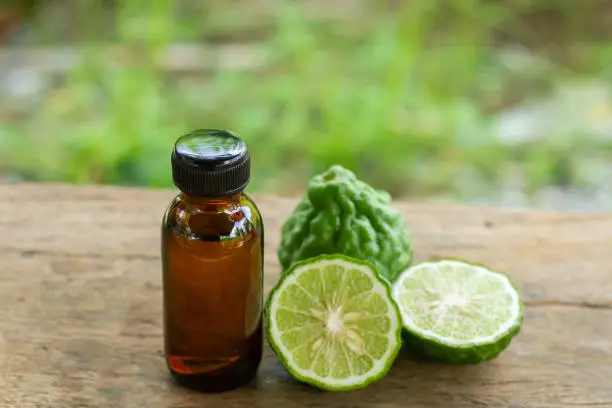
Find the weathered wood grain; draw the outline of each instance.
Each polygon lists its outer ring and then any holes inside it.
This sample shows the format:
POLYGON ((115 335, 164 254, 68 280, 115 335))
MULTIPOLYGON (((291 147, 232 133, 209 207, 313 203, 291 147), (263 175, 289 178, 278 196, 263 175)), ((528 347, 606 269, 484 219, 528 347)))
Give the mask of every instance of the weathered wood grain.
MULTIPOLYGON (((169 380, 162 356, 161 305, 161 264, 159 258, 159 224, 163 210, 174 192, 102 187, 71 187, 59 185, 8 185, 0 186, 0 407, 34 408, 45 407, 217 407, 325 406, 336 407, 374 406, 379 407, 535 407, 612 406, 612 214, 564 214, 441 205, 399 204, 413 233, 418 260, 449 256, 485 263, 508 273, 523 291, 527 305, 524 329, 506 352, 496 360, 476 366, 453 367, 421 363, 403 355, 386 378, 362 391, 338 394, 319 392, 292 381, 268 349, 255 385, 220 395, 205 395, 177 388, 169 380)), ((275 283, 279 271, 275 253, 280 226, 295 204, 295 199, 256 197, 266 221, 266 289, 275 283)))

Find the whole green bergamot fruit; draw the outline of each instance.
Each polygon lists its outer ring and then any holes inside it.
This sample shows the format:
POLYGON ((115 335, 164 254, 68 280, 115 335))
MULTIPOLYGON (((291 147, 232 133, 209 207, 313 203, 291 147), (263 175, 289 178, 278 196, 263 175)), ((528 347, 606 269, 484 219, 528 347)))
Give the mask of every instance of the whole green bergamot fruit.
POLYGON ((324 172, 311 178, 305 195, 289 217, 282 226, 278 257, 284 272, 295 262, 323 254, 341 254, 369 261, 375 265, 381 276, 390 284, 412 263, 412 250, 410 236, 401 213, 391 206, 391 197, 387 192, 375 189, 366 183, 358 179, 354 173, 338 165, 334 165, 324 172))

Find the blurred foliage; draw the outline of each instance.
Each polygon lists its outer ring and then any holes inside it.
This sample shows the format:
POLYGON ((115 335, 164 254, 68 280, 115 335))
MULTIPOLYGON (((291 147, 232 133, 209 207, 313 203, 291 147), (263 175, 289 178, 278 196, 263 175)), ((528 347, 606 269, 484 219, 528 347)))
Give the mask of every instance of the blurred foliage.
MULTIPOLYGON (((600 24, 597 16, 612 15, 603 1, 469 0, 413 0, 405 2, 291 1, 239 2, 228 8, 226 2, 109 0, 102 2, 56 1, 54 7, 42 8, 29 27, 31 44, 72 43, 79 47, 83 62, 25 109, 5 100, 0 109, 1 172, 16 174, 26 179, 170 187, 169 153, 174 140, 185 131, 204 127, 229 128, 245 136, 254 156, 253 190, 297 194, 308 177, 337 162, 356 171, 361 177, 396 196, 452 195, 462 198, 499 183, 517 169, 529 189, 584 182, 580 160, 588 160, 593 151, 609 158, 612 138, 595 138, 585 126, 574 128, 564 125, 565 116, 556 118, 558 133, 516 144, 500 136, 503 114, 526 101, 538 101, 556 92, 564 84, 585 77, 610 82, 612 45, 604 18, 600 24), (169 72, 160 64, 165 48, 174 42, 199 42, 203 47, 231 43, 244 43, 264 52, 264 64, 249 70, 216 68, 185 74, 169 72), (101 43, 120 44, 125 50, 120 64, 98 51, 101 43), (45 13, 69 10, 71 24, 50 27, 45 13)), ((612 108, 604 100, 603 115, 606 121, 612 108)))

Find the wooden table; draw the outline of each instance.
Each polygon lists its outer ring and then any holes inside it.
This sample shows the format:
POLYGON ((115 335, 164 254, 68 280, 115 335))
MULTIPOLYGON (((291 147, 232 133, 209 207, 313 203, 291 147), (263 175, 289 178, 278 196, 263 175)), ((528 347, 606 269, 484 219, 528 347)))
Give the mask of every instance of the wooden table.
MULTIPOLYGON (((448 366, 419 363, 400 357, 388 377, 360 392, 326 393, 292 382, 268 348, 255 385, 219 395, 206 395, 178 388, 169 380, 162 354, 162 311, 159 248, 160 218, 174 192, 131 189, 27 185, 0 185, 0 408, 133 407, 137 408, 196 407, 359 407, 568 407, 585 406, 612 407, 612 214, 565 214, 440 205, 396 205, 403 210, 412 229, 418 261, 447 255, 483 263, 508 273, 522 289, 527 307, 524 329, 504 354, 494 361, 474 366, 448 366)), ((266 289, 275 283, 279 270, 275 253, 280 226, 297 202, 293 199, 257 197, 266 222, 266 289)))

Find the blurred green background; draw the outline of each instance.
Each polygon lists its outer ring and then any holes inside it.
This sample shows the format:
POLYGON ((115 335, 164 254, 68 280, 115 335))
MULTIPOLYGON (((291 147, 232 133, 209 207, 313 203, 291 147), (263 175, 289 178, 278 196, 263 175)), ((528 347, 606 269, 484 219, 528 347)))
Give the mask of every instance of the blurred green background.
POLYGON ((251 192, 300 195, 308 178, 336 162, 352 169, 363 179, 401 199, 448 201, 577 210, 612 209, 612 3, 608 0, 428 0, 386 1, 344 0, 206 0, 4 0, 0 12, 0 179, 171 187, 169 155, 173 141, 184 132, 201 127, 228 128, 242 134, 255 157, 251 192))

